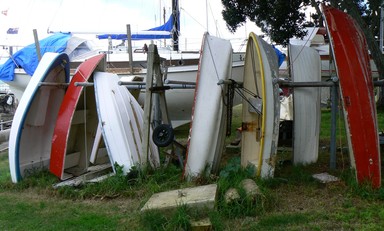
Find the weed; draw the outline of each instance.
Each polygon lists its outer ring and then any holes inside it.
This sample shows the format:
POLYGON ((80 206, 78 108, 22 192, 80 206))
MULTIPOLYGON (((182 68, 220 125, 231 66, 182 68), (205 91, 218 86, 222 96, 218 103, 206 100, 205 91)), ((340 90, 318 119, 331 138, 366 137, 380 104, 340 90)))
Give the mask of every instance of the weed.
POLYGON ((189 208, 185 205, 179 205, 174 213, 166 227, 166 230, 190 230, 191 226, 190 222, 191 218, 191 217, 189 214, 189 208))
POLYGON ((220 231, 225 229, 224 222, 223 218, 222 217, 220 212, 216 210, 214 210, 209 212, 209 218, 212 224, 212 225, 216 231, 220 231))
POLYGON ((182 205, 178 205, 176 209, 171 211, 169 210, 162 211, 158 210, 153 210, 145 211, 141 217, 140 221, 143 227, 144 227, 148 230, 190 230, 191 226, 190 222, 192 218, 191 214, 191 210, 185 205, 180 204, 182 205))
POLYGON ((248 197, 244 189, 241 185, 242 180, 249 178, 255 178, 255 168, 251 166, 245 168, 241 167, 240 160, 239 158, 234 158, 229 160, 227 166, 220 172, 220 176, 218 182, 219 193, 218 208, 223 216, 228 217, 236 217, 253 216, 264 211, 264 204, 265 196, 259 196, 255 198, 251 197, 248 197), (238 191, 240 198, 234 200, 228 203, 225 199, 225 194, 230 188, 234 188, 238 191))
POLYGON ((164 230, 168 222, 168 220, 162 211, 150 210, 145 212, 144 212, 142 216, 140 218, 140 222, 145 229, 146 227, 146 230, 150 230, 157 231, 164 230))

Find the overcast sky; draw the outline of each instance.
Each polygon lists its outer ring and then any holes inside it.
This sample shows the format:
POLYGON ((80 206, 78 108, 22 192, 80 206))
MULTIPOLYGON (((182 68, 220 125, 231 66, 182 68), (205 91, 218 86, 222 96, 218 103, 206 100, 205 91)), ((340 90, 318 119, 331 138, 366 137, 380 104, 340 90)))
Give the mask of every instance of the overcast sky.
MULTIPOLYGON (((165 6, 167 19, 171 12, 171 0, 0 0, 0 11, 8 15, 0 14, 0 43, 5 41, 13 40, 14 43, 33 42, 33 35, 32 30, 37 28, 40 39, 47 36, 46 32, 48 28, 55 31, 98 31, 102 32, 115 31, 125 32, 127 23, 131 25, 132 31, 145 30, 159 25, 163 23, 163 12, 162 10, 165 6), (7 29, 13 27, 18 27, 20 36, 3 35, 7 29)), ((181 19, 180 17, 181 34, 180 43, 185 43, 185 39, 190 44, 194 43, 199 47, 203 33, 207 30, 208 24, 210 34, 225 38, 233 38, 244 39, 252 31, 260 33, 256 26, 252 23, 249 23, 245 26, 239 28, 236 34, 231 34, 226 27, 221 15, 222 7, 221 0, 180 0, 180 7, 181 19)))

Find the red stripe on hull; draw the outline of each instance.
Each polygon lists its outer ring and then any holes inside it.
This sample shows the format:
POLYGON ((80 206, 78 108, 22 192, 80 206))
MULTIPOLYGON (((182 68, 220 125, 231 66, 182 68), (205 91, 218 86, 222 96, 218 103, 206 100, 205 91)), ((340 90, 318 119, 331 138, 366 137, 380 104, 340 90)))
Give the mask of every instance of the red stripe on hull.
POLYGON ((78 68, 78 69, 72 78, 63 100, 60 108, 53 136, 52 143, 51 155, 50 164, 50 170, 53 174, 62 179, 64 171, 65 158, 67 150, 67 144, 72 121, 78 102, 80 97, 83 92, 83 87, 74 85, 75 82, 87 82, 91 77, 93 72, 101 61, 105 55, 101 54, 93 57, 83 62, 78 68))

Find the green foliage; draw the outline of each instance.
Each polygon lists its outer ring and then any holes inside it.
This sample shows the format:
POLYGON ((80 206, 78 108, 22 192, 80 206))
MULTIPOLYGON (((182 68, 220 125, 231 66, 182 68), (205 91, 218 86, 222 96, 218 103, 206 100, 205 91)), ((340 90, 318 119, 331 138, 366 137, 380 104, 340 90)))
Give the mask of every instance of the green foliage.
POLYGON ((287 178, 289 183, 296 184, 309 184, 315 182, 313 177, 312 176, 313 173, 309 172, 307 168, 305 166, 301 165, 296 165, 291 167, 291 173, 287 178))
POLYGON ((251 21, 256 23, 256 25, 274 41, 279 44, 286 45, 289 43, 289 38, 296 36, 301 38, 307 34, 304 30, 305 15, 304 11, 309 3, 309 0, 293 0, 289 1, 283 0, 263 1, 245 0, 222 0, 224 7, 222 14, 224 19, 225 20, 230 31, 235 32, 237 28, 245 22, 247 18, 251 21))
POLYGON ((248 178, 253 178, 256 174, 256 169, 253 167, 251 165, 245 168, 241 167, 241 160, 238 156, 234 158, 230 159, 228 163, 223 170, 219 173, 220 178, 219 182, 224 181, 226 182, 237 183, 243 179, 248 178))
POLYGON ((377 200, 384 201, 384 187, 382 187, 378 189, 373 189, 371 184, 368 182, 364 182, 359 184, 356 179, 356 174, 354 170, 353 169, 349 169, 344 171, 343 171, 340 176, 343 181, 348 185, 350 194, 358 196, 363 199, 368 200, 377 200))
POLYGON ((140 221, 142 225, 147 230, 151 230, 155 231, 160 230, 190 230, 191 226, 190 219, 191 221, 191 213, 189 208, 185 205, 180 205, 173 211, 165 211, 155 210, 145 211, 141 217, 140 221))
POLYGON ((140 193, 151 194, 170 189, 179 186, 182 173, 180 169, 173 165, 169 165, 168 167, 162 167, 156 170, 144 169, 140 169, 136 167, 132 168, 129 174, 125 175, 122 170, 122 166, 115 166, 116 173, 115 174, 100 182, 92 184, 80 185, 76 188, 68 186, 58 188, 58 193, 65 198, 77 199, 96 198, 102 197, 103 198, 113 198, 122 196, 133 197, 137 196, 140 193))
POLYGON ((190 218, 191 218, 188 211, 189 210, 187 206, 185 205, 181 205, 177 207, 176 211, 173 215, 168 224, 166 228, 166 230, 190 230, 191 225, 190 222, 190 218))
MULTIPOLYGON (((224 7, 222 12, 223 18, 226 21, 228 29, 232 32, 245 23, 247 19, 253 22, 268 36, 277 44, 286 45, 289 43, 289 39, 295 36, 301 38, 306 35, 305 27, 310 26, 325 26, 318 24, 322 21, 320 12, 316 12, 311 19, 313 21, 307 21, 304 11, 310 6, 314 7, 319 9, 319 1, 301 0, 276 0, 268 1, 246 0, 221 0, 224 7)), ((373 35, 378 36, 379 34, 380 14, 379 7, 382 4, 380 0, 371 0, 367 1, 361 0, 348 1, 344 0, 338 1, 327 0, 320 2, 324 3, 331 2, 334 7, 338 7, 342 10, 350 10, 355 5, 365 23, 370 29, 373 35)))
POLYGON ((264 218, 260 220, 259 225, 267 230, 269 229, 278 228, 276 227, 284 228, 288 226, 289 225, 296 224, 294 225, 300 224, 304 224, 308 222, 308 218, 309 218, 308 214, 293 214, 291 215, 285 214, 281 215, 275 215, 268 218, 264 218))
POLYGON ((245 190, 241 186, 241 181, 248 178, 254 179, 256 174, 255 168, 251 166, 245 168, 241 167, 240 158, 232 158, 221 172, 218 182, 219 194, 218 207, 222 215, 226 217, 236 217, 253 216, 259 213, 262 213, 264 209, 263 205, 264 201, 264 197, 251 198, 247 196, 245 190), (225 201, 225 194, 230 188, 234 188, 239 192, 240 198, 229 203, 225 201))
POLYGON ((214 227, 214 230, 219 231, 225 230, 224 219, 218 210, 214 210, 209 213, 209 218, 211 222, 213 227, 214 227))
POLYGON ((166 225, 167 225, 168 221, 167 217, 162 213, 164 212, 151 210, 152 211, 147 211, 143 213, 143 214, 140 218, 140 222, 145 229, 148 230, 157 231, 164 230, 166 225))

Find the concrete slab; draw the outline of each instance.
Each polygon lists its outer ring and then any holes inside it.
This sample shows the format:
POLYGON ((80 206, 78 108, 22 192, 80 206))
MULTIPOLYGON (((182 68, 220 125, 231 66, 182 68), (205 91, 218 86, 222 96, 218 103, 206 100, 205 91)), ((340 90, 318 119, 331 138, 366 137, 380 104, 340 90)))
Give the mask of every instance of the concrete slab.
POLYGON ((332 182, 339 181, 339 178, 331 175, 325 172, 324 173, 316 174, 312 175, 312 177, 313 177, 322 183, 327 183, 332 182))
POLYGON ((196 208, 213 209, 215 205, 215 203, 217 196, 217 184, 209 184, 211 185, 199 186, 200 187, 187 188, 158 193, 153 195, 146 203, 140 211, 155 210, 153 209, 161 210, 174 209, 181 205, 185 205, 196 208))

